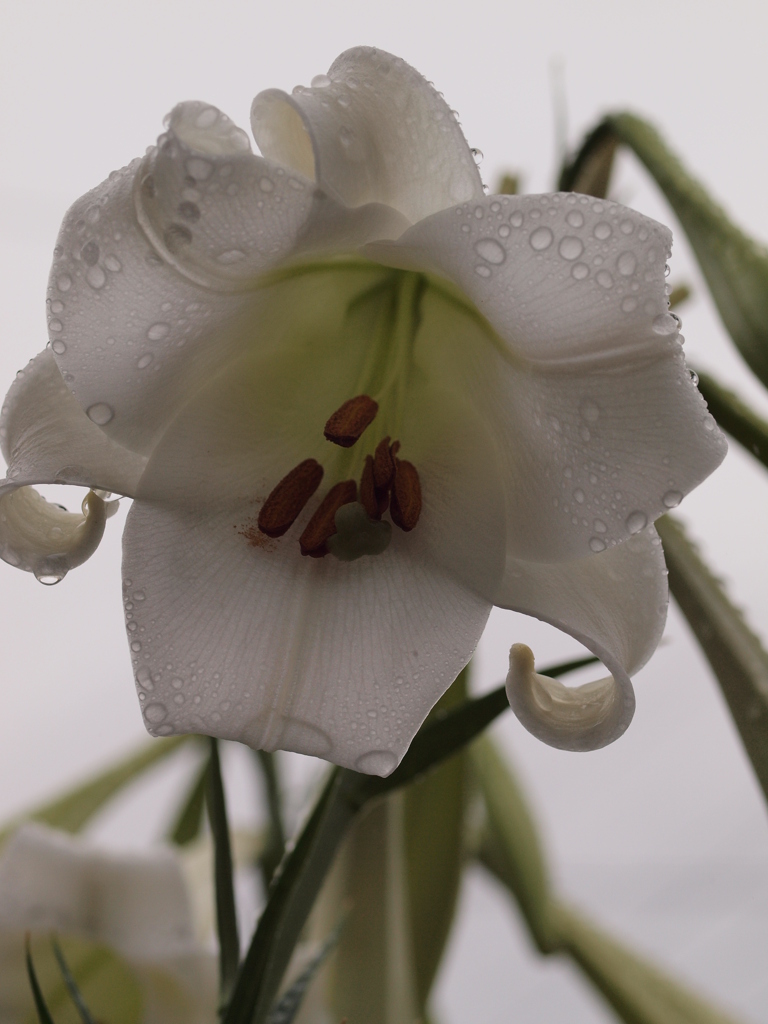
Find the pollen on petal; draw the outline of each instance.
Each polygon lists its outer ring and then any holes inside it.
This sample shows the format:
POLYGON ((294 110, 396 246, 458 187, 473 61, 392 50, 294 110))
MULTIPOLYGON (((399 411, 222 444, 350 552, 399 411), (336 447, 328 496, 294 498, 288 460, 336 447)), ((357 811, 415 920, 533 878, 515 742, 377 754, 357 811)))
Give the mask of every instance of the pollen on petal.
POLYGON ((341 506, 356 501, 357 495, 357 486, 355 480, 348 480, 336 484, 326 495, 306 526, 299 540, 302 555, 308 555, 312 557, 322 557, 328 553, 327 540, 336 533, 335 514, 341 506))
POLYGON ((391 495, 390 514, 394 524, 404 531, 408 532, 416 526, 420 516, 422 507, 422 500, 420 480, 415 466, 408 461, 395 459, 396 466, 395 477, 391 495))
POLYGON ((277 538, 286 533, 317 489, 323 477, 323 468, 315 459, 307 459, 300 463, 283 478, 270 493, 260 510, 258 518, 258 527, 261 532, 272 538, 277 538))
POLYGON ((330 416, 325 426, 324 435, 329 441, 346 448, 353 446, 365 430, 376 417, 378 410, 378 403, 367 395, 363 394, 348 400, 330 416))

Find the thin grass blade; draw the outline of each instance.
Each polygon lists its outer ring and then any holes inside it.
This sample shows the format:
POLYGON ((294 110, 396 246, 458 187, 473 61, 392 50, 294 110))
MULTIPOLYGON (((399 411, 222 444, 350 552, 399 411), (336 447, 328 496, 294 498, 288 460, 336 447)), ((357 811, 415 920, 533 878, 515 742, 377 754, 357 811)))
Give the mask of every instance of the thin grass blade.
POLYGON ((263 849, 258 860, 266 892, 285 852, 285 831, 282 812, 282 804, 276 758, 273 752, 259 750, 254 752, 259 766, 263 782, 269 818, 269 825, 263 849))
POLYGON ((214 878, 216 901, 217 928, 219 944, 220 988, 221 1004, 225 1005, 234 986, 240 962, 238 929, 234 893, 233 870, 229 828, 217 739, 210 738, 210 755, 207 771, 206 799, 209 819, 214 845, 214 878))
POLYGON ((25 956, 27 973, 38 1017, 39 1024, 55 1024, 55 1023, 44 998, 35 970, 31 954, 29 934, 25 941, 25 956))
POLYGON ((88 1008, 70 969, 57 938, 51 937, 51 944, 65 984, 80 1017, 82 1024, 97 1024, 88 1008))
POLYGON ((329 936, 316 954, 307 965, 297 979, 293 982, 270 1012, 265 1024, 292 1024, 301 1006, 303 999, 310 984, 319 969, 336 946, 343 926, 343 921, 329 936))

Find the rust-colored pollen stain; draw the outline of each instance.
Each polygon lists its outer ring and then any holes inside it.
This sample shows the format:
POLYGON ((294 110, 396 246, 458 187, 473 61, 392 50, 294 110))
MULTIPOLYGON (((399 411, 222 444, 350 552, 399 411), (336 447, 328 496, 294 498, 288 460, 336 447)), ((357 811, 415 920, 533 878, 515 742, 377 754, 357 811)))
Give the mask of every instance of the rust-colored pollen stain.
POLYGON ((324 433, 326 439, 344 448, 352 447, 375 418, 378 411, 378 403, 367 395, 363 394, 348 400, 330 416, 325 426, 324 433))
POLYGON ((322 467, 315 459, 306 459, 289 472, 273 489, 262 506, 258 518, 258 527, 261 532, 272 538, 280 537, 287 532, 319 486, 324 472, 322 467))
POLYGON ((390 515, 393 523, 406 532, 410 531, 416 526, 419 519, 422 507, 422 500, 420 480, 415 466, 408 461, 395 459, 396 469, 390 504, 390 515))
POLYGON ((355 480, 348 480, 336 484, 326 495, 306 526, 299 540, 302 555, 307 555, 318 558, 328 554, 327 540, 336 533, 335 514, 341 506, 355 501, 357 496, 357 486, 355 480))
POLYGON ((375 484, 375 471, 374 458, 368 454, 361 478, 358 499, 371 519, 381 519, 389 504, 389 488, 379 490, 375 484))

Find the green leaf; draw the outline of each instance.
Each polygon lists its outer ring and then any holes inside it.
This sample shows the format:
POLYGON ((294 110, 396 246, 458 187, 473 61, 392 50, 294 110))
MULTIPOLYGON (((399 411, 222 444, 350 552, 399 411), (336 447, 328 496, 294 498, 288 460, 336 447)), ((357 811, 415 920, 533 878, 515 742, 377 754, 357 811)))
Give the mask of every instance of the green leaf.
POLYGON ((44 998, 37 978, 31 954, 29 936, 27 936, 25 946, 25 953, 27 972, 34 999, 35 1006, 40 1024, 55 1024, 44 998))
POLYGON ((32 819, 69 832, 78 832, 88 821, 108 800, 139 775, 174 752, 183 744, 195 738, 188 735, 153 740, 151 744, 143 746, 139 752, 123 760, 88 782, 69 791, 52 802, 14 820, 0 831, 0 843, 23 821, 32 819))
POLYGON ((578 189, 586 167, 597 148, 612 139, 629 147, 649 171, 677 216, 690 242, 725 326, 748 365, 764 384, 768 384, 768 252, 734 225, 723 210, 687 170, 652 125, 631 114, 620 113, 608 116, 585 141, 580 151, 561 174, 560 187, 565 190, 578 189))
MULTIPOLYGON (((336 769, 331 772, 324 790, 294 847, 284 859, 270 889, 269 897, 240 970, 231 1000, 221 1024, 263 1024, 273 1002, 294 947, 337 850, 355 816, 367 802, 409 783, 455 753, 476 736, 508 706, 504 686, 482 697, 467 701, 453 710, 439 713, 420 730, 399 767, 387 778, 363 775, 347 769, 336 769)), ((588 656, 545 670, 541 674, 559 675, 597 661, 588 656)))
POLYGON ((575 910, 558 905, 555 911, 562 943, 564 947, 605 998, 625 1024, 735 1024, 735 1019, 710 1005, 664 972, 594 926, 575 910))
POLYGON ((301 1006, 302 1001, 311 982, 319 969, 337 944, 343 922, 331 934, 322 945, 318 952, 309 962, 297 979, 293 982, 270 1012, 266 1024, 292 1024, 301 1006))
POLYGON ((271 752, 259 750, 254 752, 262 775, 269 817, 269 825, 259 860, 265 891, 268 891, 269 886, 285 852, 285 836, 279 780, 275 755, 271 752))
POLYGON ((741 613, 726 596, 719 581, 715 578, 685 534, 682 525, 665 515, 655 524, 663 543, 671 591, 689 623, 715 673, 764 794, 768 799, 768 655, 759 640, 747 625, 741 613))
POLYGON ((748 406, 733 392, 719 384, 716 380, 706 373, 700 373, 699 378, 699 388, 719 426, 726 431, 753 456, 768 467, 768 423, 748 406))
POLYGON ((576 192, 601 198, 607 197, 618 140, 608 124, 604 122, 591 132, 583 144, 579 152, 572 162, 563 167, 558 184, 559 190, 576 192))
POLYGON ((209 819, 214 845, 214 875, 216 903, 217 930, 219 945, 220 990, 222 1006, 226 1003, 234 985, 240 961, 238 932, 233 879, 233 869, 225 797, 218 750, 218 740, 211 738, 207 776, 206 799, 209 819))
MULTIPOLYGON (((405 859, 407 867, 408 899, 416 995, 420 1009, 425 1007, 452 925, 464 861, 464 820, 467 791, 466 755, 461 754, 446 761, 429 774, 413 783, 405 790, 404 813, 405 859)), ((437 705, 433 715, 459 706, 466 701, 469 671, 466 667, 437 705)))
POLYGON ((96 1024, 88 1008, 70 969, 61 946, 56 938, 52 937, 51 942, 54 953, 67 989, 80 1017, 82 1024, 96 1024))
POLYGON ((175 822, 171 828, 168 837, 169 841, 179 846, 184 846, 194 841, 201 832, 205 807, 205 798, 208 774, 208 766, 207 761, 198 772, 180 808, 175 822))
POLYGON ((482 862, 499 878, 515 897, 533 938, 541 952, 550 952, 558 947, 557 935, 551 920, 550 885, 545 857, 533 818, 526 801, 512 774, 491 740, 485 735, 473 745, 470 752, 471 763, 479 784, 487 814, 487 824, 478 854, 482 862))

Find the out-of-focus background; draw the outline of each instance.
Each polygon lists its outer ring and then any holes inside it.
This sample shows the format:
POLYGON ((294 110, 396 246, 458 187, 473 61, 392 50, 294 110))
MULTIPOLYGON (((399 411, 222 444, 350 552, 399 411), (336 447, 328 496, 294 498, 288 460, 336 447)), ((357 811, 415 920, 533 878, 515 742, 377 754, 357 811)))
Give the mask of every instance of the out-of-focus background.
MULTIPOLYGON (((558 160, 557 119, 567 112, 567 143, 574 146, 605 110, 632 109, 654 121, 736 220, 759 239, 768 239, 768 190, 765 185, 768 10, 753 0, 644 0, 643 4, 611 0, 461 3, 457 0, 394 0, 372 5, 353 0, 249 0, 32 0, 23 4, 7 0, 0 12, 0 329, 0 390, 46 342, 45 291, 50 258, 61 217, 72 201, 153 143, 166 113, 181 99, 209 100, 246 128, 251 99, 260 89, 307 84, 344 49, 362 42, 398 53, 433 81, 459 113, 468 141, 485 153, 480 170, 492 190, 502 171, 519 172, 525 192, 552 189, 558 160)), ((531 795, 561 889, 615 932, 754 1024, 768 1019, 768 829, 764 804, 712 676, 675 607, 671 609, 666 643, 636 680, 638 711, 628 735, 606 750, 588 754, 563 753, 540 745, 508 714, 495 729, 531 795)), ((122 509, 96 557, 53 589, 1 563, 0 819, 40 801, 140 742, 144 735, 123 631, 119 568, 122 509)), ((566 963, 537 960, 505 895, 480 873, 467 874, 457 924, 437 988, 436 1004, 442 1024, 561 1021, 596 1024, 614 1019, 566 963)), ((768 638, 768 475, 733 445, 723 467, 684 503, 680 513, 758 632, 768 638)), ((681 233, 676 229, 671 282, 692 284, 695 297, 681 310, 690 364, 707 368, 768 412, 768 400, 730 347, 681 233)), ((526 641, 542 665, 579 650, 571 639, 512 613, 493 613, 476 658, 475 686, 486 690, 504 677, 509 644, 526 641)), ((103 814, 91 832, 109 846, 144 845, 160 833, 184 785, 181 763, 162 785, 150 778, 136 797, 103 814)), ((637 164, 622 156, 611 196, 677 226, 637 164)), ((231 750, 227 756, 235 821, 253 821, 259 797, 245 758, 231 750)), ((290 756, 283 766, 298 785, 311 774, 308 760, 290 756)))

